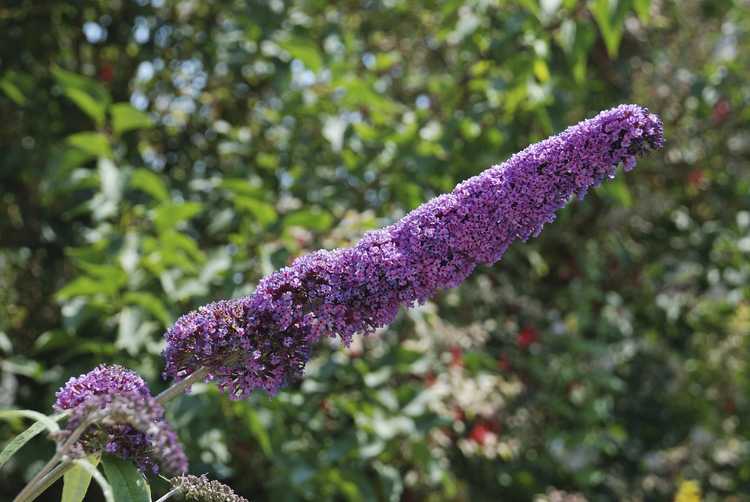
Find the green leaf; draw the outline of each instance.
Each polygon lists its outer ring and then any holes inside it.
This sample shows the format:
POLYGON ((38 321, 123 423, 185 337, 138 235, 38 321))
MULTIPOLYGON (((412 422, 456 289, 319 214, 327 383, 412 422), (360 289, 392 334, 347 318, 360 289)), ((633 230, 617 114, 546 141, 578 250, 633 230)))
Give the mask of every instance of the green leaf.
POLYGON ((67 415, 62 413, 51 417, 33 410, 2 410, 0 413, 0 419, 29 418, 37 421, 43 423, 46 428, 52 433, 57 433, 60 429, 56 422, 63 418, 63 417, 67 415))
POLYGON ((153 126, 153 122, 149 115, 135 108, 128 103, 116 103, 111 107, 112 121, 112 126, 114 133, 118 135, 131 130, 138 129, 148 128, 153 126))
MULTIPOLYGON (((65 473, 63 480, 63 489, 61 502, 82 502, 88 490, 93 473, 81 464, 75 464, 69 471, 65 473)), ((100 462, 100 454, 95 454, 87 457, 88 462, 94 467, 100 462)))
POLYGON ((125 185, 125 178, 122 171, 109 159, 104 157, 100 157, 97 166, 100 189, 89 202, 89 206, 96 220, 101 220, 115 216, 118 212, 118 207, 122 198, 125 185))
POLYGON ((156 199, 163 202, 170 199, 169 193, 166 185, 160 176, 147 169, 141 168, 134 170, 130 178, 130 187, 143 191, 156 199))
POLYGON ((629 1, 625 0, 596 0, 590 5, 590 9, 599 28, 602 34, 609 55, 612 59, 617 55, 623 32, 624 22, 625 16, 627 12, 629 1))
MULTIPOLYGON (((98 483, 103 493, 106 502, 116 502, 111 485, 107 481, 93 464, 92 464, 86 459, 78 459, 74 461, 74 463, 87 471, 98 483)), ((150 488, 147 493, 150 500, 150 488)), ((121 500, 127 500, 126 498, 121 500)))
POLYGON ((640 20, 645 24, 650 21, 650 16, 651 0, 634 0, 633 5, 635 11, 640 20))
POLYGON ((319 208, 312 208, 314 209, 302 210, 287 215, 284 219, 284 228, 288 228, 292 226, 299 226, 309 230, 323 232, 329 229, 333 223, 333 218, 331 214, 319 208))
POLYGON ((299 60, 307 67, 314 72, 319 71, 322 66, 322 59, 317 48, 309 39, 293 37, 286 40, 280 43, 280 46, 284 49, 294 58, 299 60))
POLYGON ((102 463, 106 477, 111 487, 113 496, 115 502, 151 502, 150 488, 145 478, 133 463, 106 454, 102 459, 102 463))
POLYGON ((120 312, 118 316, 119 323, 118 330, 118 335, 115 343, 115 347, 122 350, 126 350, 130 355, 135 355, 150 342, 151 336, 158 328, 154 322, 145 321, 140 308, 134 307, 125 307, 120 312))
POLYGON ((103 86, 93 79, 64 70, 60 68, 53 68, 52 73, 58 83, 63 89, 63 94, 72 101, 85 113, 92 118, 99 127, 103 125, 107 108, 111 100, 109 93, 103 86))
POLYGON ((128 304, 135 304, 147 311, 162 322, 165 326, 169 326, 172 322, 172 317, 162 301, 153 294, 145 292, 128 292, 123 297, 124 302, 128 304))
POLYGON ((58 83, 65 89, 73 88, 82 90, 88 93, 96 100, 103 103, 109 103, 111 99, 108 92, 105 87, 95 80, 88 77, 71 72, 58 67, 52 68, 52 73, 58 83))
POLYGON ((42 422, 36 422, 21 433, 16 436, 10 441, 7 444, 0 454, 0 468, 21 448, 29 441, 39 434, 41 432, 47 428, 42 422))
POLYGON ((601 191, 624 207, 628 208, 632 206, 632 196, 625 182, 621 178, 612 182, 606 183, 601 187, 601 191))
POLYGON ((22 92, 15 83, 10 80, 9 78, 5 77, 0 82, 0 89, 12 100, 18 105, 21 106, 25 104, 27 100, 22 92))
POLYGON ((168 202, 161 205, 155 209, 153 221, 160 232, 162 232, 173 229, 182 222, 190 219, 202 211, 203 207, 200 203, 193 202, 175 203, 168 202))
POLYGON ((238 210, 243 210, 252 214, 252 216, 256 218, 261 225, 265 226, 271 224, 276 220, 277 216, 276 212, 273 206, 265 202, 253 197, 243 196, 235 196, 233 201, 238 210))
POLYGON ((37 421, 31 425, 31 426, 9 441, 0 453, 0 468, 21 448, 29 441, 35 437, 41 432, 46 429, 52 432, 58 432, 59 428, 56 422, 63 418, 66 414, 60 414, 50 417, 48 417, 32 410, 8 410, 6 411, 0 411, 0 418, 8 419, 21 418, 31 418, 37 421))
POLYGON ((95 132, 80 132, 68 136, 66 142, 71 145, 76 147, 94 156, 101 157, 111 157, 111 150, 108 138, 104 134, 95 132))
POLYGON ((272 453, 272 447, 270 437, 267 430, 256 411, 251 409, 245 408, 247 419, 247 425, 250 433, 254 436, 264 453, 269 457, 272 453))
POLYGON ((91 277, 83 276, 75 279, 57 292, 56 297, 58 301, 64 301, 79 296, 90 296, 98 294, 110 294, 113 292, 106 281, 92 279, 91 277))
POLYGON ((104 124, 106 109, 106 104, 99 102, 89 94, 80 89, 74 88, 68 88, 64 90, 64 95, 72 101, 85 113, 94 120, 97 126, 100 127, 104 124))

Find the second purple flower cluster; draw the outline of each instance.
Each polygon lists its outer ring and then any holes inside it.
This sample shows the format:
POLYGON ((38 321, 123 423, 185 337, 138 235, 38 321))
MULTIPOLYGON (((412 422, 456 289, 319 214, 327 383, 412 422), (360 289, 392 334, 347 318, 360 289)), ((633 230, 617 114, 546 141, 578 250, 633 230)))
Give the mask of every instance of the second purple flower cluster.
POLYGON ((68 437, 82 425, 83 433, 64 455, 77 456, 101 451, 134 461, 143 472, 157 473, 160 469, 169 473, 179 474, 187 471, 188 461, 175 433, 165 419, 163 407, 152 397, 146 384, 140 376, 120 366, 101 365, 89 372, 71 380, 57 392, 54 408, 58 411, 68 411, 70 415, 65 427, 56 438, 59 445, 64 444, 68 437))

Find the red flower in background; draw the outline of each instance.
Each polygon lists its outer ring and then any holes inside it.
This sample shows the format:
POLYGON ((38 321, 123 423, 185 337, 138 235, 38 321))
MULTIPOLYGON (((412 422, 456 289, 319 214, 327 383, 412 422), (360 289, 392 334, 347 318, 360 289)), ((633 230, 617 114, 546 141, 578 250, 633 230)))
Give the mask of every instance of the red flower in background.
POLYGON ((469 438, 476 443, 483 446, 487 441, 490 434, 500 435, 501 426, 498 420, 486 420, 482 419, 474 425, 469 433, 469 438))
POLYGON ((435 384, 437 379, 435 375, 432 371, 430 371, 425 375, 424 379, 425 385, 426 387, 430 387, 435 384))
POLYGON ((700 188, 705 183, 706 179, 704 171, 701 169, 694 169, 688 173, 687 181, 690 186, 694 188, 700 188))
POLYGON ((538 332, 534 328, 528 327, 524 327, 519 333, 516 340, 518 347, 522 349, 526 349, 527 348, 538 341, 538 332))
POLYGON ((451 354, 451 358, 450 367, 463 367, 463 355, 462 350, 459 346, 454 346, 450 350, 451 354))
POLYGON ((718 124, 726 120, 731 112, 731 108, 730 104, 728 100, 723 98, 715 103, 712 113, 712 118, 714 123, 718 124))
POLYGON ((475 442, 480 445, 484 445, 488 435, 491 431, 489 427, 483 423, 479 423, 474 425, 474 426, 470 432, 469 437, 475 442))
POLYGON ((105 82, 111 82, 114 77, 114 71, 112 65, 108 64, 103 64, 99 70, 98 75, 99 79, 105 82))
POLYGON ((512 370, 512 365, 511 365, 509 357, 505 354, 501 354, 498 359, 498 368, 506 372, 511 372, 512 370))

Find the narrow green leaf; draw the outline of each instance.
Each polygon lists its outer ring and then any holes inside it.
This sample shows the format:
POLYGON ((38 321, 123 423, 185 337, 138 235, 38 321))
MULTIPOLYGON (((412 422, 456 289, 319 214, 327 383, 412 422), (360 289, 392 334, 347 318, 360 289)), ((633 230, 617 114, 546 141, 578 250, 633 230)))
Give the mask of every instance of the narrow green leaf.
POLYGON ((273 206, 263 201, 253 197, 243 196, 234 196, 233 203, 238 210, 249 212, 263 227, 272 223, 276 220, 277 216, 276 212, 273 206))
POLYGON ((294 226, 298 226, 310 230, 321 232, 328 230, 333 223, 333 218, 330 213, 318 208, 302 210, 290 214, 285 217, 283 223, 284 228, 288 228, 294 226))
POLYGON ((145 478, 132 463, 106 454, 102 459, 102 463, 106 477, 111 487, 113 496, 115 502, 151 502, 150 488, 145 478))
POLYGON ((646 25, 650 20, 651 0, 634 0, 634 9, 639 19, 646 25))
POLYGON ((56 294, 56 300, 63 301, 79 296, 92 296, 100 294, 113 295, 119 288, 117 284, 103 279, 98 279, 87 276, 83 276, 75 279, 59 290, 56 294))
POLYGON ((121 134, 130 130, 148 128, 154 125, 149 115, 135 108, 128 103, 116 103, 111 107, 112 121, 112 127, 115 134, 121 134))
POLYGON ((286 50, 292 57, 299 60, 307 67, 314 72, 317 72, 322 66, 322 59, 317 48, 310 40, 303 38, 291 38, 284 41, 280 44, 282 48, 286 50))
POLYGON ((153 220, 160 232, 174 229, 177 225, 192 218, 202 211, 203 207, 200 203, 193 202, 175 203, 168 202, 161 205, 155 209, 153 220))
POLYGON ((96 99, 86 92, 77 88, 68 88, 64 90, 65 96, 75 103, 81 110, 94 120, 97 126, 101 127, 104 122, 106 110, 106 103, 97 102, 96 99))
POLYGON ((168 190, 166 185, 160 176, 147 169, 140 168, 133 171, 133 172, 130 178, 130 187, 143 191, 160 201, 168 201, 170 198, 168 190))
POLYGON ((33 410, 2 410, 0 413, 0 419, 29 418, 37 421, 43 423, 48 430, 53 433, 58 432, 60 429, 56 422, 65 416, 65 414, 60 414, 50 417, 48 416, 33 410))
MULTIPOLYGON (((113 490, 110 484, 94 465, 86 459, 79 459, 74 461, 77 465, 84 469, 96 480, 100 487, 107 502, 117 502, 113 493, 113 490)), ((148 491, 148 500, 150 500, 150 488, 148 491)), ((129 499, 121 499, 125 501, 129 499)))
POLYGON ((141 307, 150 313, 166 326, 169 326, 172 322, 172 317, 162 301, 153 294, 145 292, 127 292, 123 297, 124 302, 128 304, 135 304, 141 307))
POLYGON ((40 413, 30 410, 9 410, 0 412, 0 418, 8 419, 19 418, 31 418, 37 421, 32 425, 9 441, 0 453, 0 468, 21 448, 29 441, 35 437, 41 432, 46 429, 52 432, 58 432, 59 428, 56 422, 63 418, 64 414, 59 414, 52 417, 48 417, 40 413))
POLYGON ((94 79, 58 68, 53 68, 52 73, 58 84, 62 87, 63 93, 66 97, 75 103, 80 109, 94 120, 98 126, 102 126, 105 118, 106 110, 111 100, 109 93, 101 84, 94 79))
POLYGON ((41 432, 47 428, 42 422, 36 422, 27 429, 13 438, 0 453, 0 468, 22 447, 29 441, 41 432))
POLYGON ((266 429, 256 411, 251 409, 247 409, 247 423, 249 430, 254 436, 258 442, 263 452, 269 457, 272 453, 272 447, 270 437, 266 429))
POLYGON ((89 94, 92 98, 98 102, 108 104, 111 99, 106 88, 94 79, 56 67, 52 69, 52 73, 58 83, 65 89, 75 88, 84 91, 89 94))
POLYGON ((12 100, 18 105, 21 106, 25 104, 27 100, 23 93, 16 84, 6 77, 0 80, 0 89, 12 100))
POLYGON ((623 32, 625 12, 625 0, 594 0, 590 7, 593 16, 601 32, 609 56, 613 58, 617 55, 623 32))
MULTIPOLYGON (((88 490, 93 473, 81 464, 77 464, 65 474, 63 480, 64 483, 61 502, 82 502, 88 490)), ((88 462, 94 467, 100 462, 100 454, 95 454, 87 457, 88 462)))
POLYGON ((67 143, 80 149, 92 155, 100 157, 111 157, 111 150, 109 142, 107 138, 104 134, 93 132, 80 132, 68 136, 67 143))

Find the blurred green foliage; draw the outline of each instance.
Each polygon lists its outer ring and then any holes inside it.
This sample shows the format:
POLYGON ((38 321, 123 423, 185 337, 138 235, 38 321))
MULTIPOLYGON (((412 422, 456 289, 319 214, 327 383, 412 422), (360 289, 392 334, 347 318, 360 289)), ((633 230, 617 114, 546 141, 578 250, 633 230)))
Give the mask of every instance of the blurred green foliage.
MULTIPOLYGON (((169 411, 188 449, 194 473, 209 472, 252 500, 299 501, 671 500, 680 488, 699 486, 705 500, 745 500, 750 490, 750 371, 747 359, 750 336, 750 5, 747 0, 597 0, 307 1, 85 0, 70 2, 11 0, 0 5, 0 406, 49 411, 55 388, 100 362, 120 362, 140 372, 160 390, 162 333, 180 314, 212 300, 250 293, 258 279, 306 251, 352 244, 364 231, 393 221, 415 206, 526 146, 608 106, 630 101, 648 106, 665 119, 667 146, 636 169, 565 209, 540 238, 512 248, 500 264, 477 271, 467 284, 403 315, 388 329, 341 349, 334 341, 322 346, 304 378, 274 398, 259 395, 234 403, 205 385, 173 405, 169 411)), ((2 499, 15 494, 52 449, 40 436, 0 471, 2 499)), ((20 432, 21 422, 0 424, 0 438, 20 432)))

